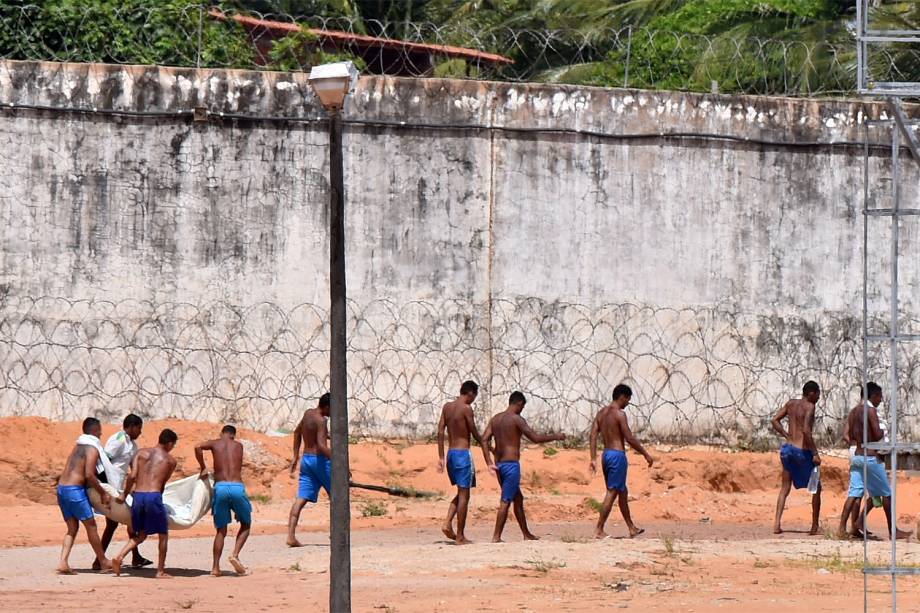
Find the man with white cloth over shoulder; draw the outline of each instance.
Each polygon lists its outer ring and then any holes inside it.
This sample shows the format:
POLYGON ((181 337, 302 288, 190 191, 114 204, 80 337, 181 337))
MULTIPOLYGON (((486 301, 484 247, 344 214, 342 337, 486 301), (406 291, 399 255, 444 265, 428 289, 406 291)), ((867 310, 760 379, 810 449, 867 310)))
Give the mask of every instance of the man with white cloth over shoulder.
MULTIPOLYGON (((132 413, 125 417, 123 421, 123 428, 108 438, 104 450, 104 454, 109 460, 112 467, 111 476, 104 471, 98 476, 99 480, 112 486, 117 492, 121 493, 132 462, 139 449, 136 441, 142 433, 143 421, 141 417, 132 413)), ((107 517, 105 526, 101 539, 103 551, 107 549, 119 524, 114 520, 107 517)), ((131 565, 135 568, 139 568, 152 565, 153 561, 143 558, 136 547, 131 553, 132 557, 131 565)), ((128 533, 129 539, 135 536, 128 525, 128 533)), ((93 565, 94 570, 100 565, 98 559, 93 565)))

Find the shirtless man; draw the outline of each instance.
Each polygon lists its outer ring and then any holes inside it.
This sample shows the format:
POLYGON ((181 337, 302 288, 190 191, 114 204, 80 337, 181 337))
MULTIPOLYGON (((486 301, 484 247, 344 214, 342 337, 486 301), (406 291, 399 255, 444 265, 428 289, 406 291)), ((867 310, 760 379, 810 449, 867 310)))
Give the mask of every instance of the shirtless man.
MULTIPOLYGON (((882 498, 882 504, 886 517, 890 538, 892 524, 890 495, 891 491, 885 467, 878 459, 876 450, 863 448, 864 436, 864 420, 868 422, 868 443, 884 440, 884 434, 880 426, 877 408, 883 399, 882 388, 874 382, 868 382, 866 386, 869 403, 862 402, 850 411, 847 422, 848 438, 856 444, 856 450, 850 464, 850 480, 848 496, 844 506, 838 530, 841 537, 845 535, 846 521, 854 506, 858 506, 867 489, 870 496, 878 496, 882 498)), ((895 539, 907 539, 913 532, 897 529, 895 539)))
MULTIPOLYGON (((782 534, 781 520, 786 500, 792 486, 799 490, 807 486, 813 469, 822 463, 812 433, 815 417, 815 406, 820 398, 820 387, 815 381, 808 381, 803 387, 802 398, 789 400, 774 416, 771 422, 773 429, 785 439, 780 451, 780 458, 783 469, 782 476, 782 483, 777 502, 774 524, 774 534, 782 534), (781 422, 784 418, 788 420, 788 433, 781 422)), ((821 487, 819 483, 817 491, 812 497, 812 523, 809 535, 816 535, 819 531, 819 518, 821 499, 821 487)))
POLYGON ((293 478, 299 464, 300 470, 298 492, 290 510, 287 543, 288 547, 300 547, 304 545, 296 539, 295 532, 301 512, 308 501, 313 503, 317 501, 321 486, 329 496, 331 485, 331 449, 328 444, 326 419, 330 413, 330 393, 322 394, 316 408, 306 410, 294 433, 293 458, 290 471, 293 478), (299 454, 303 444, 303 456, 299 454))
POLYGON ((146 539, 148 535, 158 534, 158 557, 157 578, 172 578, 165 570, 165 565, 168 543, 168 513, 162 499, 162 491, 176 469, 177 461, 170 453, 176 445, 178 438, 175 432, 170 429, 165 429, 160 432, 157 447, 141 449, 135 457, 122 494, 116 500, 120 503, 124 502, 125 497, 133 492, 133 502, 131 508, 131 527, 135 535, 128 542, 119 554, 112 562, 116 575, 120 575, 123 558, 146 539))
POLYGON ((628 464, 624 443, 628 443, 630 447, 644 456, 650 468, 653 464, 653 459, 630 430, 624 408, 630 403, 632 392, 631 387, 620 383, 613 390, 612 403, 600 410, 592 425, 589 444, 590 462, 589 468, 592 474, 596 474, 597 436, 600 432, 604 442, 603 467, 607 491, 595 531, 595 538, 601 539, 607 537, 604 528, 614 503, 618 499, 621 513, 628 528, 630 539, 642 533, 644 529, 637 528, 632 521, 628 503, 628 491, 626 483, 628 464))
MULTIPOLYGON (((850 537, 863 539, 863 520, 861 503, 852 504, 850 516, 851 526, 850 537)), ((851 464, 857 448, 857 441, 852 439, 849 424, 849 419, 844 419, 842 440, 848 448, 849 458, 851 464)), ((881 506, 881 498, 876 496, 873 501, 873 497, 865 496, 865 507, 866 519, 876 505, 881 506)), ((859 385, 860 403, 865 403, 865 390, 862 385, 859 385)), ((844 528, 838 531, 838 537, 841 538, 848 536, 845 530, 845 525, 846 521, 844 518, 844 528)), ((881 402, 881 389, 879 386, 878 390, 879 394, 878 401, 881 402)), ((874 536, 871 532, 867 532, 866 536, 874 536)), ((845 508, 851 505, 845 504, 845 508)), ((877 386, 873 382, 872 386, 877 386)))
POLYGON ((508 409, 491 419, 482 437, 482 448, 485 461, 490 470, 496 472, 501 488, 501 502, 497 515, 492 542, 501 542, 502 532, 507 519, 509 508, 513 504, 513 512, 525 540, 539 540, 528 530, 523 503, 524 499, 520 488, 521 472, 519 460, 522 435, 534 443, 542 443, 565 440, 565 434, 550 434, 542 435, 535 433, 520 415, 526 403, 526 398, 521 392, 515 391, 510 396, 508 409), (496 463, 492 463, 490 452, 490 441, 494 436, 495 442, 494 450, 496 463))
POLYGON ((200 478, 208 479, 208 471, 204 458, 204 451, 211 451, 213 459, 215 484, 212 513, 216 530, 213 546, 213 555, 212 576, 221 577, 220 563, 227 531, 227 527, 231 520, 231 509, 240 525, 233 552, 227 559, 239 576, 247 574, 247 570, 239 559, 239 554, 249 536, 251 527, 251 504, 242 481, 241 474, 244 450, 242 444, 235 440, 236 428, 231 425, 224 425, 220 438, 200 443, 195 447, 195 456, 200 468, 200 478))
MULTIPOLYGON (((111 570, 112 564, 105 556, 97 529, 93 511, 85 490, 86 485, 94 488, 99 494, 103 505, 108 506, 111 500, 110 496, 102 487, 96 475, 96 466, 99 456, 98 450, 89 445, 77 444, 68 457, 65 468, 58 481, 57 490, 57 500, 67 527, 57 573, 70 575, 75 573, 69 566, 69 558, 81 521, 84 526, 89 542, 99 561, 101 570, 111 570)), ((83 433, 98 438, 101 434, 101 424, 98 419, 90 417, 84 420, 82 426, 83 433)))
POLYGON ((451 485, 457 486, 457 493, 449 505, 449 510, 442 531, 448 538, 461 545, 472 543, 464 536, 471 488, 476 486, 476 478, 470 443, 471 436, 482 445, 482 440, 475 423, 471 405, 478 395, 478 385, 472 381, 466 381, 461 385, 459 398, 444 405, 438 425, 437 434, 439 460, 438 473, 445 470, 444 431, 446 427, 449 443, 449 448, 446 461, 446 466, 451 485), (455 515, 457 519, 457 529, 455 534, 452 525, 455 515))

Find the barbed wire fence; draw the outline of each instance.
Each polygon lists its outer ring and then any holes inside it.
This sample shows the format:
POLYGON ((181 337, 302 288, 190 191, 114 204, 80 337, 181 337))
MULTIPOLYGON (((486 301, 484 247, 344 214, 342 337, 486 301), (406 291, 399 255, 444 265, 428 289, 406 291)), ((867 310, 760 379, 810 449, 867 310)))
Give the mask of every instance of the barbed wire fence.
MULTIPOLYGON (((415 23, 240 12, 220 5, 167 2, 157 5, 143 4, 82 5, 0 4, 0 57, 11 59, 286 70, 306 70, 318 61, 349 56, 370 73, 421 77, 438 76, 507 81, 551 82, 639 88, 797 96, 843 95, 854 92, 856 69, 855 43, 846 29, 831 39, 816 41, 691 34, 628 26, 587 31, 522 29, 501 26, 479 29, 453 24, 415 23)), ((885 81, 920 80, 920 49, 881 46, 874 51, 871 69, 874 79, 885 81)))
MULTIPOLYGON (((633 421, 638 431, 662 440, 699 440, 735 444, 768 438, 769 418, 763 407, 779 407, 809 378, 818 378, 828 392, 819 406, 819 437, 832 443, 860 380, 860 322, 853 317, 792 320, 761 317, 750 320, 719 308, 674 309, 612 303, 598 308, 524 298, 493 300, 489 319, 486 305, 449 300, 442 302, 376 300, 365 305, 349 304, 349 393, 355 433, 429 437, 443 402, 455 395, 460 381, 472 377, 499 399, 519 388, 529 396, 528 417, 537 426, 581 434, 615 384, 625 380, 635 387, 633 421), (812 342, 801 342, 804 329, 812 342)), ((0 301, 0 405, 4 415, 38 415, 68 421, 90 413, 116 421, 129 410, 153 417, 236 422, 261 430, 291 427, 305 407, 328 386, 328 325, 325 307, 304 303, 287 309, 269 301, 246 307, 219 301, 206 305, 7 296, 0 301)), ((883 371, 886 357, 880 353, 871 360, 883 371)), ((919 390, 903 388, 900 395, 914 398, 919 390)), ((920 366, 916 355, 908 369, 920 366)))

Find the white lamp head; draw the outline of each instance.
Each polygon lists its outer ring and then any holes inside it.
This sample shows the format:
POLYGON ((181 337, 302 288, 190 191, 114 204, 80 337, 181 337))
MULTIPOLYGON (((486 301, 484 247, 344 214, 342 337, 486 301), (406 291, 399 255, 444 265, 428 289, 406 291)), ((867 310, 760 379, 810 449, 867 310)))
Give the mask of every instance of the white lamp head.
POLYGON ((315 93, 326 110, 332 112, 340 110, 343 106, 346 96, 354 91, 358 76, 358 72, 353 63, 349 61, 344 61, 316 66, 312 67, 308 80, 313 88, 315 93))

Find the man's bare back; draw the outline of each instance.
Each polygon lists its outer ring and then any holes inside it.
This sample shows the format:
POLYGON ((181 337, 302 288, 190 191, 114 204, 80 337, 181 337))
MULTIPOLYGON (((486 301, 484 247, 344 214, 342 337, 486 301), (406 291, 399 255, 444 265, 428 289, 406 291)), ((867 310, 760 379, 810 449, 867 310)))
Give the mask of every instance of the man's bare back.
POLYGON ((617 407, 612 405, 609 405, 600 411, 597 417, 598 427, 604 442, 604 446, 605 450, 616 450, 625 451, 625 434, 623 430, 623 425, 626 420, 625 413, 617 407))
POLYGON ((815 450, 814 442, 805 434, 813 428, 815 413, 815 405, 803 398, 789 400, 783 408, 787 422, 788 428, 785 434, 786 441, 798 448, 815 450))
POLYGON ((521 427, 522 417, 506 411, 493 417, 490 423, 492 433, 495 440, 495 451, 494 456, 495 462, 520 461, 520 447, 522 432, 521 427))
MULTIPOLYGON (((864 408, 864 404, 861 403, 852 409, 848 416, 847 429, 850 442, 856 445, 856 455, 864 455, 863 445, 864 435, 864 420, 868 422, 869 426, 868 431, 868 442, 876 442, 885 438, 880 426, 876 407, 869 406, 864 408), (868 411, 868 416, 864 415, 864 411, 868 411)), ((877 456, 877 451, 873 449, 865 449, 865 455, 870 456, 877 456)))
POLYGON ((93 446, 77 444, 74 448, 68 458, 64 470, 59 479, 58 484, 62 486, 86 486, 86 467, 88 462, 93 468, 98 460, 98 452, 93 446))
POLYGON ((162 493, 166 483, 177 465, 177 461, 169 453, 158 447, 140 449, 136 458, 136 469, 134 490, 138 492, 158 492, 162 493))
POLYGON ((221 438, 206 442, 204 449, 210 449, 213 457, 214 475, 215 481, 242 482, 241 473, 244 449, 242 444, 235 440, 227 438, 221 438))
POLYGON ((469 449, 471 434, 475 432, 477 440, 479 438, 473 417, 473 407, 459 399, 446 403, 442 409, 442 422, 447 429, 448 437, 448 445, 450 449, 469 449))
POLYGON ((305 410, 301 423, 300 432, 302 438, 304 454, 323 455, 331 459, 331 451, 327 442, 327 432, 326 419, 322 414, 318 408, 305 410))

